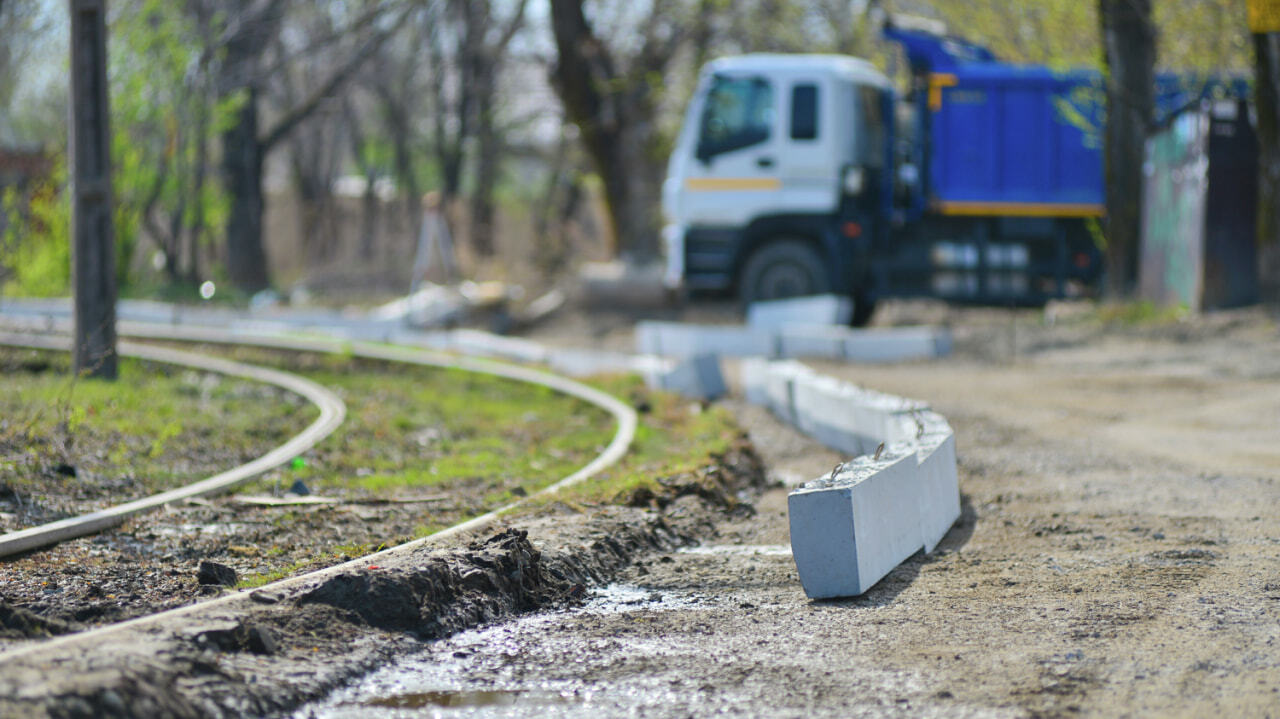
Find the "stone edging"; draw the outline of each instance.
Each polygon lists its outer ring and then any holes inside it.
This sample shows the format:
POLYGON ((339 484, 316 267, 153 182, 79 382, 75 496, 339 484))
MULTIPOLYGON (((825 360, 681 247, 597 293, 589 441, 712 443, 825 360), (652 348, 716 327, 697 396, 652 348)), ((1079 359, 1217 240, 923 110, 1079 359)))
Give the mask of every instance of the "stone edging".
POLYGON ((814 599, 861 595, 903 561, 920 550, 931 552, 960 515, 954 432, 944 418, 921 403, 864 389, 817 373, 796 361, 772 361, 755 358, 741 361, 741 381, 748 401, 768 407, 775 415, 831 447, 856 457, 834 469, 830 476, 812 480, 789 494, 789 514, 792 549, 804 591, 814 599))

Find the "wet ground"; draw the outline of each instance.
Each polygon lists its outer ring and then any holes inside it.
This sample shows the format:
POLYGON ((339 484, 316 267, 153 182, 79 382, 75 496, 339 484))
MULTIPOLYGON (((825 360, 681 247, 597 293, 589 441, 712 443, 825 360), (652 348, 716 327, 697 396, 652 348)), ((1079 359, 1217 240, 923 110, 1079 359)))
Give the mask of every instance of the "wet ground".
MULTIPOLYGON (((720 536, 699 550, 662 554, 634 566, 617 583, 597 592, 583 609, 542 614, 454 636, 376 674, 296 716, 878 716, 1280 716, 1280 340, 1270 319, 1248 313, 1153 327, 1046 326, 998 316, 957 330, 957 356, 944 361, 880 367, 826 365, 818 368, 877 389, 930 401, 957 429, 964 515, 933 555, 913 557, 859 599, 811 603, 801 592, 786 546, 785 490, 777 487, 758 498, 756 517, 722 524, 720 536)), ((824 474, 838 458, 752 408, 738 407, 738 413, 777 479, 824 474)))

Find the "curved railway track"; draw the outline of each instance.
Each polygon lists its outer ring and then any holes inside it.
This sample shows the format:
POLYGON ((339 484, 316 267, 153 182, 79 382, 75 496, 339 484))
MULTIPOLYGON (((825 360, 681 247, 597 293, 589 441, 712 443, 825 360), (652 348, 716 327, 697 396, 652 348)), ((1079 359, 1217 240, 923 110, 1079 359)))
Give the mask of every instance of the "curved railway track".
MULTIPOLYGON (((383 558, 399 555, 485 527, 505 513, 534 498, 554 493, 595 475, 624 456, 634 438, 637 425, 636 410, 611 395, 578 382, 543 371, 495 361, 371 343, 261 335, 233 335, 217 329, 137 323, 120 323, 120 335, 141 339, 233 345, 304 352, 345 353, 360 358, 467 371, 538 385, 582 400, 607 411, 618 424, 612 440, 596 458, 578 470, 534 494, 429 535, 329 567, 287 578, 262 587, 258 591, 280 591, 321 580, 383 558)), ((337 406, 321 407, 322 416, 302 434, 254 462, 188 486, 81 517, 52 523, 56 525, 95 527, 75 534, 51 525, 21 530, 28 535, 20 540, 27 549, 45 546, 106 528, 138 512, 188 497, 216 492, 287 461, 319 441, 341 422, 340 399, 337 406), (313 439, 309 433, 318 426, 328 430, 313 439), (252 474, 242 474, 246 467, 253 469, 252 474), (303 434, 311 443, 302 446, 303 434)), ((138 627, 216 605, 248 600, 250 592, 238 592, 172 609, 0 652, 0 662, 67 647, 80 642, 95 642, 127 627, 138 627)), ((181 359, 195 358, 203 363, 191 365, 214 371, 237 369, 232 374, 258 379, 238 371, 249 366, 165 348, 121 342, 120 352, 145 359, 182 364, 181 359)), ((65 337, 0 334, 0 343, 65 350, 68 341, 65 337)), ((302 393, 309 398, 332 394, 310 381, 278 371, 256 367, 282 381, 289 377, 313 387, 302 393)), ((49 330, 59 324, 52 320, 34 326, 49 330)), ((297 392, 302 386, 279 385, 297 392)), ((20 327, 31 328, 33 323, 18 323, 20 327)))
MULTIPOLYGON (((345 416, 346 408, 341 399, 329 390, 300 376, 277 370, 172 349, 125 342, 120 345, 119 352, 124 356, 199 369, 271 384, 300 395, 311 401, 320 411, 320 416, 301 432, 285 443, 252 461, 185 486, 86 514, 0 535, 0 558, 95 533, 120 524, 130 517, 175 502, 219 493, 284 464, 317 444, 340 426, 345 416)), ((0 345, 50 350, 69 350, 69 338, 0 333, 0 345)))

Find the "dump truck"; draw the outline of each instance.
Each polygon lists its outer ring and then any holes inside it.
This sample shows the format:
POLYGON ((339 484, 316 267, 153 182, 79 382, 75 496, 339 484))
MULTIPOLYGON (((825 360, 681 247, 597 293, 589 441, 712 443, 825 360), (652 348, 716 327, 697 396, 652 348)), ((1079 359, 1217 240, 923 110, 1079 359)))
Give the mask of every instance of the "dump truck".
MULTIPOLYGON (((750 54, 713 60, 704 67, 668 165, 663 198, 667 285, 694 293, 736 293, 743 302, 836 292, 854 299, 854 325, 868 321, 878 299, 895 296, 926 296, 967 303, 1038 305, 1050 299, 1093 294, 1103 272, 1099 219, 1105 214, 1100 134, 1105 97, 1100 73, 1002 62, 984 47, 927 31, 887 26, 883 34, 901 45, 910 67, 909 89, 900 94, 887 76, 867 61, 849 56, 805 54, 750 54)), ((1209 84, 1161 74, 1157 84, 1158 110, 1168 114, 1208 92, 1209 84)))

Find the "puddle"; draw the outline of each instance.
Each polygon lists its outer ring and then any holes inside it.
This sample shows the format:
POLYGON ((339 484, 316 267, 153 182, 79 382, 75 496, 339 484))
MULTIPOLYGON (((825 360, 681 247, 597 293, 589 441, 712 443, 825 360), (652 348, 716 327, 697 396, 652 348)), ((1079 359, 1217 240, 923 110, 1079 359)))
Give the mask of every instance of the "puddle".
POLYGON ((149 531, 157 537, 177 537, 195 535, 231 535, 243 533, 257 528, 247 523, 229 522, 218 522, 220 523, 198 524, 188 523, 179 525, 167 524, 160 524, 150 527, 149 531))
POLYGON ((431 691, 378 697, 361 702, 361 706, 402 709, 500 707, 514 706, 518 703, 528 705, 565 704, 572 700, 572 696, 554 692, 540 692, 517 690, 482 690, 462 691, 431 691))
POLYGON ((792 549, 786 545, 701 545, 679 549, 677 553, 697 555, 752 556, 792 557, 792 549))
POLYGON ((683 592, 672 592, 626 584, 613 584, 593 590, 589 600, 579 611, 588 614, 601 615, 635 611, 641 609, 654 612, 663 611, 684 610, 694 608, 707 608, 717 600, 709 594, 683 592))

